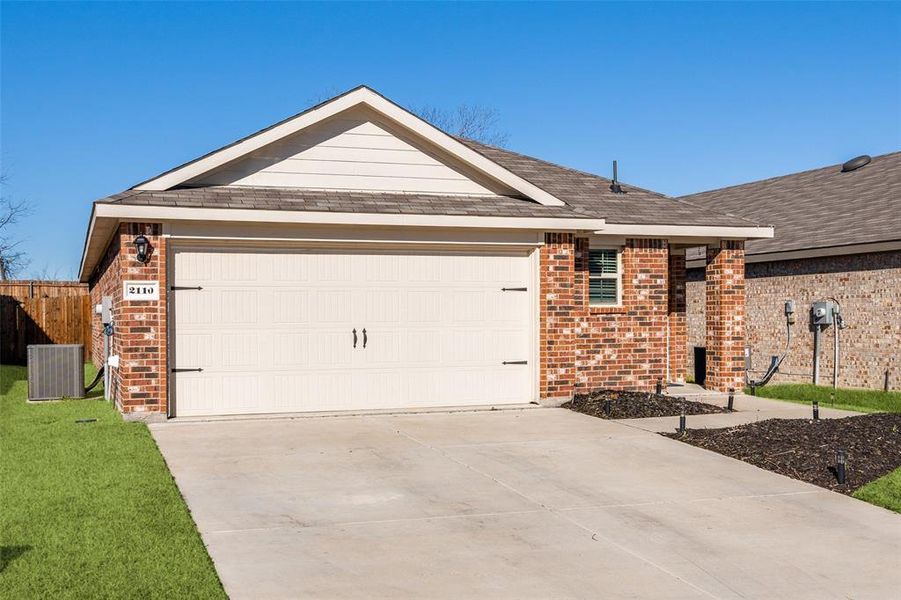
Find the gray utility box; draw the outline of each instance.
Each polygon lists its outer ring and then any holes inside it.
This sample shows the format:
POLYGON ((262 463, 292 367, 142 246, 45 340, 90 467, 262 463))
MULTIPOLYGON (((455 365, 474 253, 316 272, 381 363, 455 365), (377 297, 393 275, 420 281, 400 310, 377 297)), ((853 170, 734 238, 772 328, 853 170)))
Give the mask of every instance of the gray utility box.
POLYGON ((64 397, 81 398, 85 396, 84 375, 84 347, 80 344, 59 345, 42 344, 38 345, 28 345, 27 351, 28 400, 60 399, 64 397))

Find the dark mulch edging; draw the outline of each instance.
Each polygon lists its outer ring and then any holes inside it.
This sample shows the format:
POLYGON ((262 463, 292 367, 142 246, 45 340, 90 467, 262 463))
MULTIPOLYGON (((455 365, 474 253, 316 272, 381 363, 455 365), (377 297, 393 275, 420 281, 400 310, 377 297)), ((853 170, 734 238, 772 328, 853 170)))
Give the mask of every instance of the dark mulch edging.
POLYGON ((723 408, 713 405, 645 392, 606 390, 597 390, 587 394, 577 394, 573 400, 562 405, 565 408, 600 418, 618 419, 678 416, 683 412, 687 415, 709 414, 727 412, 723 408), (610 400, 610 415, 604 414, 604 400, 610 400))
POLYGON ((718 429, 690 429, 683 434, 667 433, 663 435, 728 456, 739 459, 765 469, 839 492, 847 494, 901 466, 901 414, 870 414, 851 417, 815 421, 803 419, 772 419, 735 427, 718 429), (835 453, 838 448, 844 449, 848 454, 845 485, 838 485, 834 471, 835 453))

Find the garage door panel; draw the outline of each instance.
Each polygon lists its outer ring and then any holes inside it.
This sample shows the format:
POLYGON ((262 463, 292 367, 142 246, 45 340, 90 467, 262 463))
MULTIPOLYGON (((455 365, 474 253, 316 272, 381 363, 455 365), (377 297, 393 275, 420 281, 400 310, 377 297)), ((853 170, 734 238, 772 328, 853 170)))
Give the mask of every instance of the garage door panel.
POLYGON ((215 351, 217 347, 215 340, 216 336, 211 333, 205 333, 183 332, 177 337, 175 345, 175 353, 179 365, 183 368, 195 368, 194 365, 211 365, 218 364, 219 358, 215 351))
POLYGON ((416 328, 405 332, 398 349, 397 362, 402 365, 413 365, 421 367, 429 365, 436 366, 440 365, 442 361, 441 346, 438 342, 443 332, 440 328, 416 328))
POLYGON ((174 377, 176 415, 189 415, 351 410, 523 402, 531 400, 531 366, 501 366, 503 360, 527 360, 531 346, 530 294, 500 291, 500 287, 526 287, 530 279, 529 259, 525 256, 448 254, 306 252, 298 250, 195 250, 176 248, 174 281, 177 286, 201 285, 203 290, 179 290, 174 294, 175 367, 203 368, 202 373, 177 373, 174 377), (367 347, 363 348, 363 327, 367 330, 367 347), (353 346, 353 329, 357 330, 357 348, 353 346))
POLYGON ((241 283, 255 283, 261 279, 265 280, 271 271, 269 260, 270 255, 266 255, 267 260, 260 261, 257 255, 241 252, 218 254, 215 262, 221 280, 230 284, 241 283))
POLYGON ((194 296, 201 297, 208 297, 212 299, 218 299, 220 304, 220 312, 217 324, 224 326, 235 324, 243 324, 258 323, 260 314, 260 300, 258 291, 254 289, 225 289, 216 294, 212 293, 203 294, 202 291, 194 296))
POLYGON ((395 259, 394 255, 365 255, 357 259, 362 262, 363 270, 363 277, 365 281, 371 284, 382 283, 394 283, 401 280, 401 263, 395 259))
POLYGON ((412 290, 407 292, 406 297, 406 301, 405 314, 407 322, 413 324, 426 324, 437 323, 442 320, 442 294, 440 290, 425 289, 427 290, 412 290))
POLYGON ((310 321, 316 323, 349 323, 352 303, 351 290, 346 288, 333 288, 329 289, 311 289, 309 293, 310 302, 309 306, 310 314, 310 321))
POLYGON ((280 289, 274 291, 272 295, 274 309, 272 314, 274 323, 281 324, 302 324, 309 323, 310 319, 310 291, 306 289, 280 289))
POLYGON ((352 293, 352 301, 357 310, 353 311, 354 319, 363 325, 369 327, 373 324, 398 323, 406 312, 406 293, 395 288, 383 289, 373 289, 357 290, 352 293))
POLYGON ((176 398, 176 406, 177 414, 181 416, 189 416, 215 414, 227 414, 227 408, 220 403, 223 381, 219 378, 213 378, 197 373, 177 373, 178 394, 176 398), (184 398, 185 402, 181 404, 178 398, 184 398))
POLYGON ((260 336, 255 334, 239 333, 235 334, 220 334, 217 339, 220 352, 220 359, 217 366, 227 369, 232 369, 244 367, 252 368, 257 366, 260 362, 265 362, 266 357, 261 356, 261 352, 265 352, 265 341, 259 340, 260 336))
POLYGON ((181 331, 196 329, 201 326, 219 322, 220 318, 219 303, 217 298, 209 293, 203 295, 202 290, 190 290, 186 289, 175 292, 174 299, 174 312, 181 325, 181 331))
POLYGON ((305 284, 314 280, 312 269, 313 265, 311 261, 297 260, 295 254, 291 253, 284 253, 274 252, 269 254, 268 258, 273 281, 282 284, 305 284))

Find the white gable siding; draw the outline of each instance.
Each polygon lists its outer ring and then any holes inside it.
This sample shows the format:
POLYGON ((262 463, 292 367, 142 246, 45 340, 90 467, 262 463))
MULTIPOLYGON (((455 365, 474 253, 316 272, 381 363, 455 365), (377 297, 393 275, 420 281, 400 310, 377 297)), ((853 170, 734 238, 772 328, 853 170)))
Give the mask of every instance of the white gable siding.
POLYGON ((496 192, 477 181, 477 177, 468 176, 362 115, 351 117, 345 115, 286 139, 255 151, 248 156, 189 183, 199 185, 260 186, 336 190, 377 191, 463 195, 492 195, 496 192))

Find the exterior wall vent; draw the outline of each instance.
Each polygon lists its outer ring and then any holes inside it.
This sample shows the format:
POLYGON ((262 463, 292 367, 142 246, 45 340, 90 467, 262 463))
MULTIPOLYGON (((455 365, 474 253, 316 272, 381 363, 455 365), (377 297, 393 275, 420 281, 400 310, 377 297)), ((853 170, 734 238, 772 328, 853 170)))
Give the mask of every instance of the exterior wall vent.
POLYGON ((54 345, 49 343, 27 346, 28 400, 42 400, 59 399, 64 397, 75 398, 84 397, 84 347, 80 344, 54 345))

